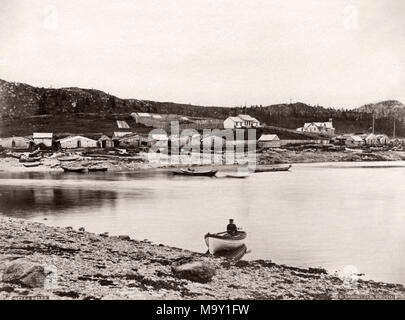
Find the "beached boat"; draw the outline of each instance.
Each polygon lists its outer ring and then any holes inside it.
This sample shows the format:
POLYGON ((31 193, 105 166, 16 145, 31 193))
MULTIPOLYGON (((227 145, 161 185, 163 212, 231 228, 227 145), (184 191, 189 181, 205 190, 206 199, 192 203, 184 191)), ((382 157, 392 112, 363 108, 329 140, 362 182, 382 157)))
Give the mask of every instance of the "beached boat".
POLYGON ((244 179, 248 177, 250 175, 244 174, 245 175, 231 174, 227 174, 223 177, 231 178, 240 179, 244 179))
POLYGON ((64 157, 61 157, 56 160, 58 160, 63 162, 64 161, 75 161, 79 159, 81 157, 77 156, 68 156, 64 157))
POLYGON ((30 157, 32 158, 26 157, 21 157, 19 160, 19 162, 24 163, 33 162, 37 162, 42 158, 40 157, 30 157))
POLYGON ((179 175, 194 176, 211 176, 209 177, 215 176, 215 175, 217 172, 217 170, 202 171, 198 171, 191 169, 181 169, 181 170, 171 172, 175 175, 179 175))
POLYGON ((101 172, 105 171, 104 172, 108 170, 108 168, 106 167, 88 167, 88 171, 90 172, 94 172, 103 171, 101 172))
POLYGON ((289 166, 279 167, 259 167, 255 169, 255 173, 270 172, 287 171, 292 167, 290 164, 289 166))
POLYGON ((215 256, 219 256, 235 260, 239 260, 248 252, 247 248, 245 244, 242 245, 234 249, 228 250, 217 251, 215 254, 215 256))
POLYGON ((26 167, 35 167, 40 165, 42 163, 38 162, 26 162, 28 163, 24 163, 22 164, 26 167))
POLYGON ((80 173, 86 170, 86 168, 82 166, 77 166, 79 167, 60 167, 66 172, 75 172, 80 173))
POLYGON ((230 235, 227 231, 213 234, 208 233, 203 237, 210 253, 213 254, 225 251, 234 250, 244 245, 247 233, 243 231, 238 231, 235 236, 230 235))

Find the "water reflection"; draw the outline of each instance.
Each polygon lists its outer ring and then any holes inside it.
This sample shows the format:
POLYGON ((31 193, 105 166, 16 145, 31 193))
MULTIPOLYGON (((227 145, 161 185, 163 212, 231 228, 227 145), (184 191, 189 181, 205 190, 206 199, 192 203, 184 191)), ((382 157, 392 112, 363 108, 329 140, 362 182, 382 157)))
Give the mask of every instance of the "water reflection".
MULTIPOLYGON (((3 215, 11 217, 17 217, 24 218, 38 214, 42 214, 51 213, 56 215, 61 214, 67 211, 76 211, 71 209, 77 208, 96 207, 101 207, 107 205, 114 208, 117 197, 116 192, 104 190, 92 190, 81 188, 37 188, 18 186, 11 188, 0 186, 0 211, 3 215)), ((77 213, 81 212, 76 210, 77 213)))

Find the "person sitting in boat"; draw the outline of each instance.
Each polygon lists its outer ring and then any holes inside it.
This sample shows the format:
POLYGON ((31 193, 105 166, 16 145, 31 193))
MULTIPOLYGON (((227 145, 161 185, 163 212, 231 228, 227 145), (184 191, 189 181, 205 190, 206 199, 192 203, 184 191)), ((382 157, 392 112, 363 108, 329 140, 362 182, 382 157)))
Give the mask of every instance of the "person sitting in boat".
POLYGON ((236 225, 235 226, 234 221, 233 219, 229 219, 229 224, 227 226, 227 230, 228 234, 233 235, 231 236, 235 236, 236 235, 238 231, 237 231, 238 229, 236 225))

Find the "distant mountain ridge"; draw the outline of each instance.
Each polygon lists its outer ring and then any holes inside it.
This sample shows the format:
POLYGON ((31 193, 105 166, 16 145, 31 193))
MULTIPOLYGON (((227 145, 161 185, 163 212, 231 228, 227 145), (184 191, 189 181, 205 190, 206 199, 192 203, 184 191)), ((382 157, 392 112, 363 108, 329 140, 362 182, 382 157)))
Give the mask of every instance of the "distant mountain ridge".
POLYGON ((405 105, 399 101, 395 100, 387 100, 382 102, 366 104, 354 110, 358 112, 370 113, 374 113, 377 118, 385 117, 390 116, 394 116, 394 115, 398 118, 405 118, 405 105))
POLYGON ((376 127, 378 132, 392 134, 392 114, 397 118, 397 134, 405 136, 405 108, 401 102, 393 100, 372 104, 368 104, 356 109, 350 110, 327 108, 320 106, 311 106, 301 102, 280 104, 265 106, 235 107, 231 108, 214 106, 200 106, 196 105, 135 99, 122 99, 99 90, 93 89, 84 89, 75 87, 61 88, 40 88, 21 83, 9 82, 0 79, 0 121, 8 121, 7 125, 10 129, 7 134, 12 131, 12 121, 38 116, 52 116, 65 117, 71 119, 87 113, 95 114, 104 117, 114 114, 129 114, 133 112, 145 112, 166 114, 171 113, 180 114, 191 117, 206 117, 222 119, 244 113, 256 117, 259 121, 268 125, 277 126, 292 129, 302 127, 305 122, 316 122, 327 121, 332 118, 337 133, 356 132, 369 132, 372 124, 372 111, 377 116, 376 127))

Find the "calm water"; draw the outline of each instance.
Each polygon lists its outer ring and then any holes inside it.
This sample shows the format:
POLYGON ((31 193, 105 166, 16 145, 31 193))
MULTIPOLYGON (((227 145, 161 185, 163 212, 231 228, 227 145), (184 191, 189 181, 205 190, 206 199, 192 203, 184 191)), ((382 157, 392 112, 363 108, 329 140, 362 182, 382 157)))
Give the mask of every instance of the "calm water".
POLYGON ((107 173, 81 174, 47 173, 0 173, 0 215, 23 218, 60 226, 85 227, 87 231, 98 232, 108 231, 112 234, 127 234, 137 239, 144 239, 201 252, 207 251, 202 236, 207 232, 223 231, 229 218, 234 218, 237 225, 249 232, 248 247, 251 251, 244 259, 270 259, 275 262, 296 266, 320 266, 332 271, 341 271, 345 266, 352 265, 371 279, 405 284, 405 162, 375 163, 361 163, 294 165, 291 172, 280 172, 255 174, 244 180, 236 179, 172 176, 165 173, 107 173), (379 165, 392 167, 384 168, 379 165))

